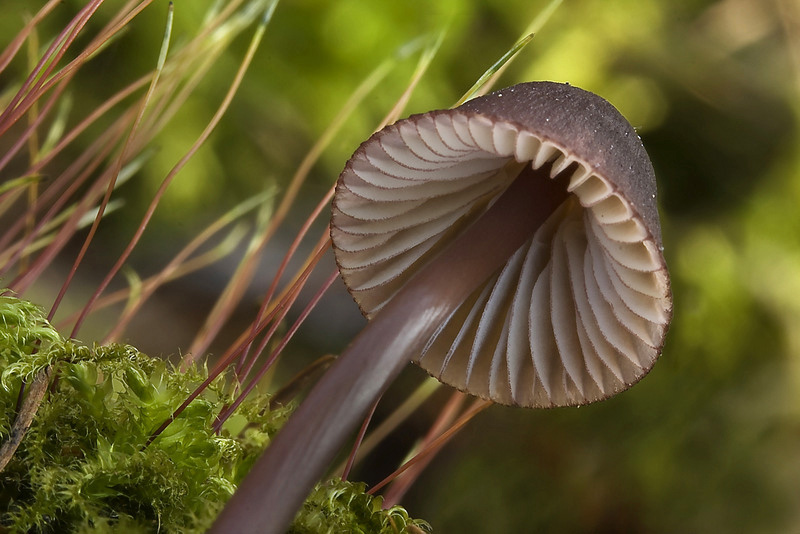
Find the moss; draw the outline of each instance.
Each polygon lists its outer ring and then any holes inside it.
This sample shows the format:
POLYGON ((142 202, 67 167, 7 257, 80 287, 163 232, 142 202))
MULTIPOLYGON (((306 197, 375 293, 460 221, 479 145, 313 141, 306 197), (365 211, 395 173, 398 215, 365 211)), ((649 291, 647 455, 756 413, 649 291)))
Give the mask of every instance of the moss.
MULTIPOLYGON (((85 346, 63 339, 34 304, 8 296, 0 297, 0 438, 6 440, 13 425, 20 387, 48 365, 53 367, 52 385, 20 447, 0 475, 0 533, 86 533, 127 532, 193 533, 206 531, 255 460, 291 412, 291 407, 270 409, 268 395, 250 395, 217 436, 210 429, 219 407, 232 400, 224 376, 215 380, 147 447, 148 438, 208 376, 204 367, 179 372, 164 360, 150 358, 129 345, 85 346)), ((411 520, 400 507, 381 511, 380 500, 364 494, 365 485, 334 481, 319 485, 295 521, 292 533, 352 532, 417 532, 428 525, 411 520)))
POLYGON ((365 493, 366 485, 362 483, 343 481, 334 479, 316 486, 292 525, 289 534, 333 534, 345 532, 355 534, 419 534, 431 531, 430 526, 423 521, 411 519, 402 507, 396 506, 382 510, 382 497, 374 497, 365 493))

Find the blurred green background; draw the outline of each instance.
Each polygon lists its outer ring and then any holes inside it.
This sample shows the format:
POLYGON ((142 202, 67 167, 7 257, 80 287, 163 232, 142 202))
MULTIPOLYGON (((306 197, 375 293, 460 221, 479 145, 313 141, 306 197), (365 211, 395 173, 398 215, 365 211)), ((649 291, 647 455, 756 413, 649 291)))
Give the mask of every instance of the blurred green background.
MULTIPOLYGON (((664 353, 650 375, 629 391, 609 401, 577 409, 534 411, 494 407, 483 413, 441 453, 403 501, 413 516, 430 520, 436 532, 800 532, 800 64, 800 3, 796 0, 564 0, 506 72, 497 88, 528 80, 561 80, 600 94, 618 107, 639 131, 652 158, 659 181, 666 258, 672 274, 676 313, 664 353)), ((279 5, 241 90, 217 132, 172 185, 131 264, 141 273, 153 272, 173 250, 230 206, 274 183, 280 192, 310 147, 363 79, 387 58, 398 57, 390 73, 357 109, 315 167, 271 253, 278 258, 308 212, 333 182, 350 154, 373 130, 405 89, 420 53, 397 55, 417 39, 429 42, 446 29, 440 50, 408 103, 405 114, 451 106, 551 3, 539 0, 438 1, 288 0, 279 5)), ((88 265, 101 271, 119 254, 159 182, 205 126, 225 92, 249 41, 248 29, 219 60, 177 120, 153 142, 157 149, 139 176, 120 190, 127 207, 107 220, 88 265)), ((75 114, 80 115, 153 67, 161 41, 167 3, 159 0, 131 23, 126 34, 109 45, 74 81, 75 114)), ((172 285, 140 321, 127 340, 153 354, 174 354, 186 345, 232 268, 224 263, 172 285), (167 318, 170 329, 152 329, 167 318)), ((340 287, 314 314, 291 349, 310 358, 340 350, 361 324, 347 295, 340 287)), ((394 447, 388 446, 356 476, 376 483, 436 414, 430 412, 401 428, 394 447)), ((174 40, 196 33, 210 0, 176 0, 174 40)), ((3 0, 0 41, 4 46, 38 6, 27 0, 3 0)), ((83 3, 65 0, 39 29, 43 41, 55 34, 83 3)), ((86 29, 89 35, 120 6, 109 0, 86 29)), ((17 60, 0 78, 0 92, 28 66, 17 60)), ((411 370, 389 394, 402 397, 404 383, 420 379, 421 371, 411 370)))

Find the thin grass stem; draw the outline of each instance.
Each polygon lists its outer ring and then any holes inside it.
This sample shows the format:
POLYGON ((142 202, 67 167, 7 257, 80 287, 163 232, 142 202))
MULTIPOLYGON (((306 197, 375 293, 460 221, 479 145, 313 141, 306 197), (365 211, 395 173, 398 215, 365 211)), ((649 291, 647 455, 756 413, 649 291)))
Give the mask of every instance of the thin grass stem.
POLYGON ((475 97, 485 94, 490 90, 516 57, 522 50, 544 26, 564 0, 551 0, 538 14, 525 29, 520 37, 504 55, 484 72, 475 83, 459 100, 454 108, 475 97))
MULTIPOLYGON (((116 161, 106 188, 106 192, 99 206, 98 212, 85 240, 55 300, 48 315, 48 320, 52 319, 68 289, 93 239, 115 187, 118 175, 122 169, 131 144, 141 122, 146 108, 155 90, 166 60, 171 38, 174 7, 171 1, 168 8, 166 27, 155 71, 149 87, 138 108, 136 116, 125 140, 119 156, 116 161)), ((81 316, 73 329, 71 337, 76 335, 81 323, 81 316)))
MULTIPOLYGON (((111 38, 125 27, 134 18, 146 8, 154 0, 144 0, 125 14, 125 9, 121 10, 118 14, 98 35, 95 39, 70 62, 51 77, 48 77, 69 46, 94 12, 88 13, 85 19, 81 21, 73 34, 69 35, 63 47, 59 49, 39 80, 19 103, 9 119, 11 125, 37 100, 45 93, 65 78, 73 76, 76 70, 84 64, 106 45, 111 38)), ((2 116, 0 116, 0 136, 3 132, 2 125, 2 116)), ((91 4, 97 3, 98 7, 102 0, 97 0, 91 4)), ((48 57, 46 53, 42 61, 48 57)), ((130 2, 126 7, 134 3, 130 2)))
POLYGON ((0 135, 4 134, 28 109, 41 96, 41 89, 45 79, 51 74, 56 65, 80 31, 99 7, 103 0, 92 0, 81 10, 55 39, 36 66, 25 81, 20 89, 0 115, 0 135))
MULTIPOLYGON (((78 175, 74 180, 68 181, 70 187, 51 207, 45 215, 40 219, 34 234, 27 236, 24 242, 27 246, 40 229, 50 220, 58 214, 60 210, 70 197, 108 156, 123 133, 119 128, 111 128, 108 137, 98 137, 90 146, 63 174, 70 176, 78 175)), ((73 235, 79 224, 81 219, 100 194, 101 188, 108 173, 104 173, 89 189, 83 196, 72 216, 62 226, 52 244, 45 249, 28 268, 19 275, 10 285, 21 295, 27 288, 53 260, 73 235)), ((13 266, 17 258, 12 258, 11 262, 0 269, 0 277, 13 266)))
MULTIPOLYGON (((289 262, 294 256, 300 244, 307 234, 315 220, 319 217, 322 212, 329 204, 333 196, 335 190, 333 186, 318 204, 306 220, 301 228, 298 232, 279 266, 267 292, 257 315, 257 320, 254 324, 266 313, 267 308, 273 297, 279 281, 282 277, 289 262)), ((243 379, 246 374, 240 375, 241 371, 246 365, 247 355, 249 351, 249 346, 243 353, 236 373, 238 378, 243 379)))
POLYGON ((254 251, 250 266, 242 268, 231 282, 231 289, 227 288, 220 299, 208 315, 207 320, 190 346, 188 354, 199 355, 206 351, 211 342, 232 311, 232 303, 238 302, 244 290, 243 283, 251 279, 254 267, 254 261, 257 256, 268 244, 292 207, 300 190, 311 170, 348 118, 362 101, 389 73, 396 60, 395 58, 390 58, 374 69, 359 85, 345 103, 327 128, 307 153, 295 172, 283 197, 262 236, 260 244, 254 251), (232 284, 239 284, 240 289, 234 292, 232 288, 232 284))
POLYGON ((381 398, 380 396, 373 404, 367 415, 364 419, 346 461, 341 473, 341 480, 347 480, 354 464, 357 453, 366 433, 368 427, 373 417, 381 398))
MULTIPOLYGON (((247 364, 241 370, 237 367, 236 371, 237 379, 241 384, 250 372, 256 361, 258 356, 263 352, 267 344, 275 333, 280 323, 288 312, 289 307, 293 304, 299 293, 305 284, 308 278, 306 274, 312 271, 321 258, 323 253, 326 252, 330 244, 328 233, 324 232, 314 249, 314 251, 309 258, 304 264, 301 273, 305 276, 295 277, 289 285, 287 294, 293 295, 287 306, 284 302, 284 309, 280 313, 278 317, 272 320, 273 325, 261 341, 247 364), (240 371, 243 376, 239 376, 240 371)), ((251 348, 252 343, 246 346, 242 353, 243 354, 251 348)), ((261 320, 261 314, 254 324, 259 324, 261 320)), ((266 309, 263 305, 261 309, 266 309)))
POLYGON ((255 387, 275 362, 286 346, 314 308, 315 308, 319 301, 338 277, 338 270, 335 270, 325 281, 317 291, 283 338, 248 384, 244 387, 239 395, 226 411, 226 413, 218 418, 214 431, 218 432, 224 422, 232 414, 255 387))
POLYGON ((286 293, 279 304, 259 323, 259 327, 254 334, 252 328, 247 328, 216 363, 214 367, 210 370, 208 376, 187 398, 151 435, 144 447, 153 442, 163 430, 183 412, 188 405, 236 359, 239 355, 272 320, 279 311, 291 305, 302 287, 308 279, 316 265, 330 245, 329 240, 317 248, 314 256, 290 292, 286 293))
POLYGON ((413 458, 405 463, 382 481, 371 488, 367 493, 374 494, 401 474, 429 455, 436 453, 446 444, 476 415, 486 408, 493 404, 490 400, 476 399, 468 410, 447 430, 432 441, 413 458))
MULTIPOLYGON (((107 343, 119 338, 126 327, 146 301, 160 286, 185 274, 199 269, 227 255, 241 239, 235 230, 215 248, 202 255, 189 260, 190 256, 200 247, 221 230, 268 200, 273 194, 271 190, 249 199, 235 207, 214 222, 201 232, 189 243, 157 274, 143 281, 143 286, 141 297, 137 303, 126 310, 106 337, 103 342, 107 343)), ((95 310, 108 306, 125 298, 127 290, 121 290, 98 300, 95 310)))
POLYGON ((23 28, 14 38, 3 51, 0 55, 0 74, 4 71, 22 46, 28 36, 49 13, 58 5, 62 3, 62 0, 50 0, 29 20, 23 28))
MULTIPOLYGON (((355 454, 354 465, 357 465, 360 461, 374 450, 376 446, 380 443, 407 419, 437 391, 441 388, 442 384, 434 378, 427 378, 409 395, 402 404, 398 407, 372 431, 366 437, 355 454)), ((333 472, 343 478, 345 464, 341 463, 333 472)))
MULTIPOLYGON (((459 391, 455 391, 443 408, 422 441, 416 446, 409 456, 415 457, 419 450, 423 450, 452 423, 467 396, 459 391)), ((429 454, 396 478, 384 495, 383 508, 389 508, 397 504, 436 454, 429 454)))
POLYGON ((83 322, 91 310, 94 304, 127 259, 140 239, 146 228, 167 188, 177 174, 205 142, 216 127, 232 101, 254 56, 266 28, 268 19, 264 19, 257 28, 249 47, 228 91, 213 117, 199 137, 188 151, 170 171, 155 194, 142 220, 133 237, 119 259, 94 292, 83 309, 71 333, 71 337, 76 336, 83 322))

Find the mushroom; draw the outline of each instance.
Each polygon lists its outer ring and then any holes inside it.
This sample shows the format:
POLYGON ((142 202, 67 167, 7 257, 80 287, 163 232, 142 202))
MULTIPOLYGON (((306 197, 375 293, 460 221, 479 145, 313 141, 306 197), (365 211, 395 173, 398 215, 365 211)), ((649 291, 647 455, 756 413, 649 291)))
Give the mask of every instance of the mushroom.
POLYGON ((415 115, 378 131, 356 151, 339 177, 332 211, 331 236, 342 278, 369 322, 304 401, 248 475, 216 523, 217 533, 235 524, 238 532, 282 532, 308 493, 375 400, 410 359, 441 381, 461 390, 503 404, 536 407, 579 405, 610 397, 641 379, 659 357, 672 312, 670 281, 663 256, 653 168, 635 130, 612 105, 596 95, 566 84, 532 81, 474 99, 457 108, 415 115))

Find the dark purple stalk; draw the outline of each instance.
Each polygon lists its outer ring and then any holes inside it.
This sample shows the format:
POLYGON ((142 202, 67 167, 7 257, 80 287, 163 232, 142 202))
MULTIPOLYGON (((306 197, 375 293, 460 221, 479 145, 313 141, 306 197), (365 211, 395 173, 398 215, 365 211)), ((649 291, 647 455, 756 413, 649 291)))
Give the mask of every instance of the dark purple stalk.
POLYGON ((564 186, 527 167, 492 207, 402 289, 396 295, 355 339, 312 390, 244 480, 209 532, 219 534, 234 532, 242 534, 282 534, 316 482, 323 476, 333 459, 378 398, 416 352, 421 350, 440 324, 477 288, 508 260, 567 196, 564 186))

